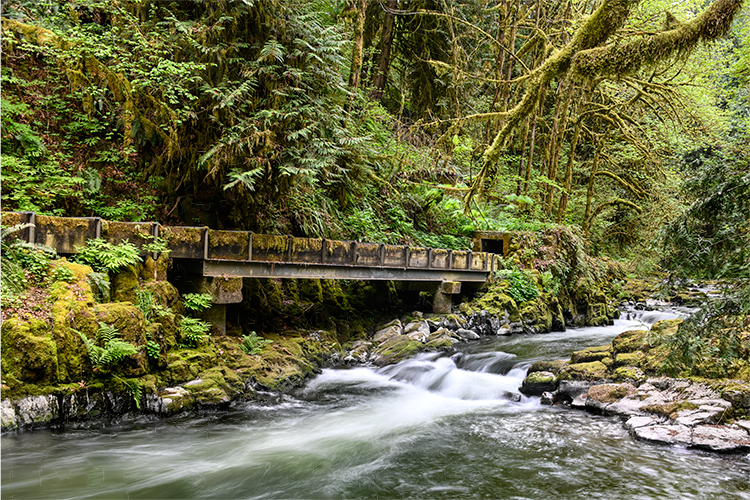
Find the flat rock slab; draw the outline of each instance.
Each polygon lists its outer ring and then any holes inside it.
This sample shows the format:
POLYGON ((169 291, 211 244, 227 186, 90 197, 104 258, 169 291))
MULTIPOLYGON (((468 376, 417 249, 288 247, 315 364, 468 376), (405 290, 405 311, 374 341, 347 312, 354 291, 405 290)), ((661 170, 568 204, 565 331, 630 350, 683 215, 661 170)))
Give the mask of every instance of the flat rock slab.
POLYGON ((633 429, 633 434, 638 438, 648 441, 669 444, 683 444, 688 445, 692 443, 692 428, 682 425, 653 425, 649 426, 639 427, 633 429))
POLYGON ((709 449, 713 451, 741 451, 750 449, 750 436, 746 430, 738 426, 712 425, 699 425, 693 428, 692 445, 701 448, 709 449))

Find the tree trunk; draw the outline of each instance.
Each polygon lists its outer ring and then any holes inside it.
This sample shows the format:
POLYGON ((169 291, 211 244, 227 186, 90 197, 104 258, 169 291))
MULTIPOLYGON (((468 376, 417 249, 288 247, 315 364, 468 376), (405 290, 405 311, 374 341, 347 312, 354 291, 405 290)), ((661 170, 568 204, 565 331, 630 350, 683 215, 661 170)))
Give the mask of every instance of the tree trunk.
POLYGON ((395 16, 392 12, 397 8, 398 0, 388 0, 386 7, 385 18, 383 29, 379 46, 379 54, 377 62, 377 67, 372 81, 373 90, 371 94, 372 99, 377 100, 381 99, 386 86, 391 59, 391 52, 394 36, 394 32, 395 16))
POLYGON ((605 136, 600 139, 592 162, 592 166, 587 189, 586 202, 583 224, 584 235, 588 237, 591 221, 591 208, 594 192, 594 185, 596 176, 598 169, 599 160, 601 152, 606 141, 606 133, 605 136))
POLYGON ((349 79, 349 86, 354 89, 358 88, 360 80, 360 76, 363 63, 363 47, 365 16, 367 5, 367 0, 356 0, 356 10, 353 17, 354 31, 354 45, 352 51, 351 69, 349 79))

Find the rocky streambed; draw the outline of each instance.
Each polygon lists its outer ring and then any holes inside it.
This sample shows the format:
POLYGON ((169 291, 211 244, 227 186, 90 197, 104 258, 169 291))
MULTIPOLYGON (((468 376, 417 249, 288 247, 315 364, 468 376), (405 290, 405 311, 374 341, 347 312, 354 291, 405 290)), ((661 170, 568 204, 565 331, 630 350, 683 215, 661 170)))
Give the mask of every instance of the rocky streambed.
POLYGON ((666 320, 655 323, 650 330, 631 330, 620 334, 609 344, 574 352, 568 360, 536 362, 531 366, 521 388, 523 394, 540 396, 544 404, 564 404, 594 413, 621 417, 630 433, 636 438, 657 443, 671 444, 722 452, 745 452, 750 450, 750 384, 747 379, 721 379, 671 378, 657 375, 670 352, 662 340, 675 334, 682 320, 666 320))

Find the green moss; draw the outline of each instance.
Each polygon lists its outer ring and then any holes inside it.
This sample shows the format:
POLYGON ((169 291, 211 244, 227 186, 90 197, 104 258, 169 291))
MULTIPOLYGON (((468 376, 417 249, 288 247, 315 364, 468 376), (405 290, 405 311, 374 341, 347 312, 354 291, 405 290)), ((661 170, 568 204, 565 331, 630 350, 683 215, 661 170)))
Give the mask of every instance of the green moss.
POLYGON ((545 371, 557 374, 563 366, 566 366, 567 362, 564 360, 556 360, 554 361, 538 361, 533 364, 529 369, 527 373, 530 374, 536 372, 545 371))
POLYGON ((636 352, 620 353, 615 356, 614 363, 616 367, 626 366, 630 366, 639 367, 646 357, 644 353, 640 351, 634 351, 636 352))
POLYGON ((380 360, 378 364, 383 365, 397 362, 412 356, 423 349, 423 343, 415 341, 404 335, 398 335, 389 338, 378 346, 374 351, 375 354, 381 356, 380 360))
POLYGON ((600 361, 605 358, 611 357, 612 352, 611 345, 600 346, 592 347, 572 353, 570 363, 573 364, 590 362, 595 361, 600 361))
POLYGON ((683 320, 679 319, 673 319, 671 320, 663 320, 658 322, 651 326, 651 336, 653 337, 660 338, 669 337, 675 334, 683 320))
POLYGON ((673 421, 678 416, 677 414, 682 410, 693 410, 698 408, 698 405, 685 401, 681 401, 672 403, 648 405, 643 407, 645 411, 659 415, 670 417, 673 421))
POLYGON ((625 383, 623 384, 607 384, 597 385, 590 388, 588 394, 589 398, 605 403, 611 403, 621 399, 635 392, 635 387, 630 384, 625 383))
POLYGON ((13 382, 43 384, 54 384, 59 380, 58 369, 57 345, 54 340, 49 323, 33 318, 22 321, 16 317, 12 317, 3 322, 1 326, 2 338, 2 356, 3 382, 13 390, 17 388, 13 382), (7 376, 12 374, 12 379, 7 376))
POLYGON ((523 303, 520 309, 520 315, 527 324, 532 325, 540 332, 548 332, 552 330, 553 316, 552 312, 544 297, 538 297, 537 299, 523 303))
POLYGON ((596 380, 605 379, 607 375, 607 367, 601 361, 593 361, 595 362, 573 364, 569 364, 562 368, 559 373, 558 376, 560 380, 596 380))
POLYGON ((111 293, 114 302, 136 302, 136 292, 139 288, 140 284, 137 267, 133 266, 128 266, 123 268, 117 273, 112 275, 111 282, 111 293))
POLYGON ((630 382, 634 384, 639 385, 646 380, 646 375, 640 368, 632 366, 620 366, 613 371, 612 376, 613 380, 620 382, 630 382))
POLYGON ((630 330, 620 334, 613 339, 612 344, 615 353, 626 353, 638 350, 647 350, 649 347, 647 339, 649 332, 644 330, 630 330))
MULTIPOLYGON (((498 285, 493 285, 484 296, 474 301, 470 306, 466 305, 469 309, 468 314, 482 310, 486 310, 491 314, 503 317, 507 311, 510 317, 510 321, 515 322, 520 321, 521 318, 517 304, 508 294, 504 293, 504 286, 498 285)), ((464 309, 460 309, 465 313, 464 309)))

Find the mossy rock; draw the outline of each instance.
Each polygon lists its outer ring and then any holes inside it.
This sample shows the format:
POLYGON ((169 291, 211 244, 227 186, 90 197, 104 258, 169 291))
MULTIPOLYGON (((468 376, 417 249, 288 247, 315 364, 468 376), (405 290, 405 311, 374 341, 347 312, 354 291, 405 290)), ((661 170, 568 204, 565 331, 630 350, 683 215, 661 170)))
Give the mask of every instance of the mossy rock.
POLYGON ((635 351, 639 351, 647 350, 649 347, 647 340, 649 332, 645 330, 630 330, 620 334, 613 339, 612 346, 615 353, 627 353, 635 351))
MULTIPOLYGON (((115 303, 98 304, 94 309, 97 322, 102 322, 115 328, 120 333, 120 339, 135 346, 139 351, 120 362, 114 370, 128 377, 137 377, 146 373, 148 365, 147 355, 143 347, 147 344, 146 331, 146 323, 141 310, 128 302, 113 302, 115 303)), ((91 335, 86 335, 91 339, 91 335)))
POLYGON ((242 392, 244 384, 238 375, 234 371, 224 366, 209 369, 201 373, 198 378, 183 385, 184 388, 189 391, 197 402, 203 405, 212 405, 228 403, 234 397, 242 392))
POLYGON ((167 385, 175 385, 189 381, 197 378, 200 373, 218 364, 218 360, 217 356, 206 348, 199 349, 182 349, 167 353, 167 367, 160 375, 167 385))
POLYGON ((639 385, 646 381, 647 377, 645 373, 640 368, 632 366, 621 366, 612 371, 612 379, 617 382, 628 382, 639 385))
POLYGON ((546 371, 539 371, 528 374, 522 383, 522 386, 519 388, 520 392, 528 396, 540 396, 545 392, 554 392, 557 388, 557 377, 553 373, 546 371))
POLYGON ((9 374, 19 382, 32 383, 55 384, 58 380, 58 364, 57 345, 53 337, 50 325, 44 321, 34 318, 22 321, 15 316, 4 321, 1 326, 2 338, 2 355, 4 383, 8 384, 9 374))
POLYGON ((374 363, 379 366, 384 366, 390 364, 395 363, 412 356, 422 350, 423 346, 421 342, 415 341, 404 335, 397 335, 389 338, 373 350, 374 363))
POLYGON ((517 305, 513 298, 503 292, 508 287, 497 284, 491 286, 487 293, 477 300, 473 301, 468 307, 468 314, 464 309, 460 309, 462 313, 469 315, 484 310, 491 314, 502 318, 507 312, 511 322, 517 322, 521 320, 521 316, 517 305))
POLYGON ((598 360, 593 362, 573 364, 568 364, 559 371, 558 378, 561 380, 599 380, 607 378, 607 366, 598 360))
POLYGON ((614 362, 614 366, 617 367, 628 366, 639 367, 646 358, 646 356, 643 352, 639 351, 630 352, 618 353, 615 357, 614 362))
POLYGON ((546 371, 555 374, 559 372, 561 368, 567 365, 567 360, 555 360, 553 361, 538 361, 532 364, 527 373, 530 374, 536 372, 546 371))
POLYGON ((580 351, 573 352, 570 359, 570 364, 584 363, 596 361, 600 361, 605 358, 612 356, 612 346, 608 344, 600 346, 590 347, 580 351))
POLYGON ((645 354, 645 358, 640 363, 640 368, 646 373, 652 375, 660 373, 663 369, 670 355, 670 348, 665 344, 658 344, 649 349, 645 354))
POLYGON ((112 275, 111 284, 111 295, 114 302, 136 302, 137 297, 136 293, 139 288, 140 284, 137 267, 133 266, 127 266, 116 273, 112 275))
POLYGON ((531 326, 539 333, 546 333, 551 331, 553 320, 553 314, 545 300, 541 296, 535 300, 523 303, 520 308, 520 314, 523 320, 526 324, 531 326))
POLYGON ((672 319, 670 320, 662 320, 658 322, 651 326, 651 333, 653 337, 661 338, 665 337, 669 337, 675 334, 680 326, 684 321, 681 319, 672 319))
POLYGON ((596 385, 590 388, 588 392, 588 398, 604 403, 612 403, 632 394, 636 392, 636 387, 629 383, 622 383, 618 384, 606 384, 596 385))

